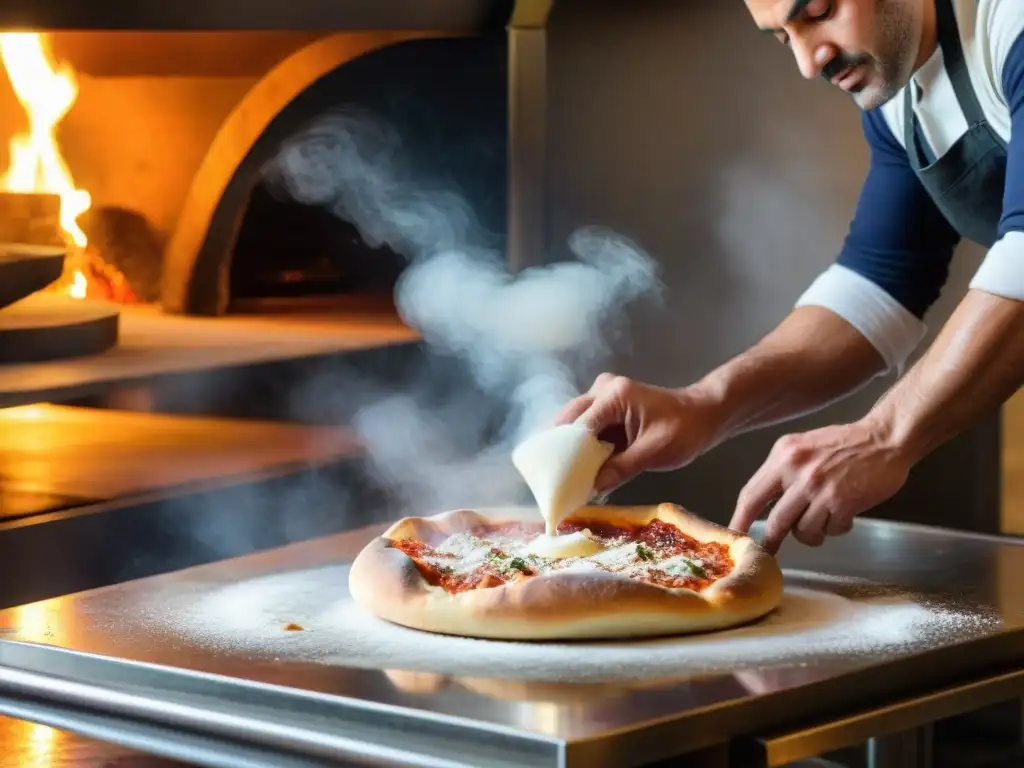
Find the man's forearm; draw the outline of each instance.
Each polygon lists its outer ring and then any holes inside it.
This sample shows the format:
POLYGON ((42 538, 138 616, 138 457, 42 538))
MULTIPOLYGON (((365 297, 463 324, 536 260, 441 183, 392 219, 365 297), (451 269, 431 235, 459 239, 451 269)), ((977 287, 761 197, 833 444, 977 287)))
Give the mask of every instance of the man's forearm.
POLYGON ((814 305, 795 309, 779 326, 750 349, 717 368, 690 388, 696 396, 711 403, 721 417, 714 445, 741 433, 813 412, 855 391, 885 369, 884 361, 872 344, 848 322, 829 310, 814 305))
POLYGON ((909 452, 914 462, 918 460, 969 426, 985 413, 1001 404, 1019 388, 1024 378, 1024 303, 972 289, 961 302, 928 351, 902 380, 883 397, 866 417, 867 422, 875 425, 897 445, 909 452))

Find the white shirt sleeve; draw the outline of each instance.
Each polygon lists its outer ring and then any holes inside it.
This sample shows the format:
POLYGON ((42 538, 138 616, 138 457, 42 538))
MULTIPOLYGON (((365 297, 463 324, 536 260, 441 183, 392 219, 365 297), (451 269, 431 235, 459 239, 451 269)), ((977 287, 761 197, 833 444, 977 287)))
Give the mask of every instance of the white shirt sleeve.
POLYGON ((812 283, 796 302, 796 307, 813 305, 826 308, 843 318, 855 328, 876 348, 887 366, 885 373, 895 370, 901 376, 907 360, 926 334, 926 325, 883 289, 865 277, 839 264, 833 264, 812 283))
MULTIPOLYGON (((978 0, 979 29, 988 35, 988 45, 984 46, 988 59, 988 65, 999 94, 1007 101, 1003 88, 1004 66, 1013 45, 1024 31, 1024 2, 1020 0, 978 0)), ((1024 233, 1012 230, 995 243, 989 251, 971 281, 969 287, 1006 298, 1024 301, 1024 233)), ((1020 142, 1022 137, 1011 137, 1020 142)))
POLYGON ((976 0, 978 4, 978 32, 987 35, 988 45, 982 47, 987 49, 988 65, 998 92, 1002 95, 1003 66, 1014 43, 1024 31, 1024 3, 1019 0, 976 0))
POLYGON ((1024 300, 1024 232, 1011 231, 995 243, 989 251, 970 282, 969 287, 1009 299, 1024 300))

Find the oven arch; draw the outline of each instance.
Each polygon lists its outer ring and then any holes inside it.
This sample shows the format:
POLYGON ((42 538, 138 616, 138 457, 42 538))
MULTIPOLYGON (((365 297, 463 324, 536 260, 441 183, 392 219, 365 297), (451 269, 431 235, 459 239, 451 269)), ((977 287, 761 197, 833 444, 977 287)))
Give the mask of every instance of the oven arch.
POLYGON ((260 179, 261 169, 281 144, 312 113, 330 106, 315 85, 357 58, 399 43, 428 38, 463 36, 462 34, 435 30, 398 31, 384 30, 368 32, 348 32, 330 35, 310 43, 284 59, 259 80, 233 108, 214 137, 192 181, 189 192, 165 250, 161 286, 161 303, 165 311, 184 314, 219 315, 226 311, 230 293, 229 283, 231 255, 252 189, 260 179))

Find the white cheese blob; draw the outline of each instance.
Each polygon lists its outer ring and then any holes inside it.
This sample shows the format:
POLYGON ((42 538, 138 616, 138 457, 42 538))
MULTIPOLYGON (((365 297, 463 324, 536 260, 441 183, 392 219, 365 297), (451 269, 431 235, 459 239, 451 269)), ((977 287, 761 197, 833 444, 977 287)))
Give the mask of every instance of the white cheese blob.
POLYGON ((542 534, 521 548, 521 555, 534 555, 549 559, 558 559, 588 557, 599 552, 605 548, 602 544, 589 536, 589 531, 584 530, 568 534, 553 536, 542 534))
POLYGON ((533 494, 546 525, 545 532, 548 537, 554 537, 560 523, 590 500, 598 471, 614 450, 614 445, 596 439, 584 426, 577 424, 566 424, 534 433, 512 451, 512 461, 533 494))

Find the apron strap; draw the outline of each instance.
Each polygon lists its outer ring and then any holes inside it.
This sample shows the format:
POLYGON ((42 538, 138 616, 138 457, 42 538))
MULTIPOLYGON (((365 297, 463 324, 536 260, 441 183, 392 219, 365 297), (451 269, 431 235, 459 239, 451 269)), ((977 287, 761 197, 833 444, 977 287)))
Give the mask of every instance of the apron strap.
POLYGON ((912 90, 915 86, 912 79, 904 89, 904 145, 912 168, 916 171, 928 166, 930 162, 924 155, 922 144, 924 137, 919 141, 918 121, 914 110, 912 90))
MULTIPOLYGON (((936 8, 937 37, 943 56, 943 65, 950 79, 955 95, 966 120, 969 129, 976 124, 987 122, 970 79, 961 43, 952 0, 935 0, 936 8)), ((923 152, 918 139, 918 122, 914 109, 913 91, 915 84, 912 79, 904 89, 904 143, 914 168, 920 168, 930 164, 922 157, 923 152)))
POLYGON ((937 32, 938 41, 943 53, 943 63, 969 127, 977 123, 987 121, 975 93, 966 64, 955 15, 952 0, 936 0, 937 32))

